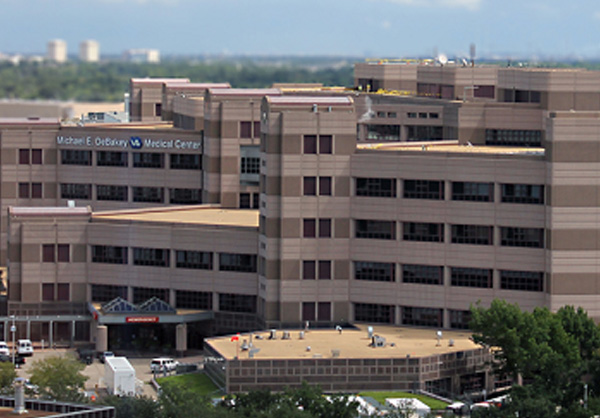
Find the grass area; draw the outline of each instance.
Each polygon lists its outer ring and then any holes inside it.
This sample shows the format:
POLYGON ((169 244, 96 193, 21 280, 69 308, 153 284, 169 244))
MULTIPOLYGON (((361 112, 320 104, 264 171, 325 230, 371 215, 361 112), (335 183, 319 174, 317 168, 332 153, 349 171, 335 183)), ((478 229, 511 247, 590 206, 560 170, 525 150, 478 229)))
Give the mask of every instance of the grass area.
POLYGON ((172 376, 157 378, 157 382, 161 385, 167 382, 174 382, 183 385, 196 393, 200 395, 215 395, 218 389, 210 379, 210 378, 203 373, 191 373, 187 374, 177 375, 172 376))
POLYGON ((381 392, 375 391, 373 392, 362 392, 358 394, 361 396, 366 396, 374 398, 377 401, 382 404, 385 404, 385 398, 416 398, 427 405, 433 410, 441 410, 445 409, 447 405, 445 402, 423 395, 405 392, 381 392))

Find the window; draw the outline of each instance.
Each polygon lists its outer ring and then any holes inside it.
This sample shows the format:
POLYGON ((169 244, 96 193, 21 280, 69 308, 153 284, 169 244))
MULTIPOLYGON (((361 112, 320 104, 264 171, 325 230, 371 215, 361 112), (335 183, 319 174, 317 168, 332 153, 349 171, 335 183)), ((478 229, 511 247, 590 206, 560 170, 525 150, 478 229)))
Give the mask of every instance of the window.
POLYGON ((316 219, 303 219, 303 237, 306 238, 315 238, 316 236, 316 219))
POLYGON ((240 193, 239 207, 242 209, 251 209, 249 208, 257 209, 259 204, 259 200, 260 194, 258 193, 240 193))
POLYGON ((428 115, 430 119, 437 119, 439 118, 439 114, 437 113, 429 113, 429 115, 428 115))
POLYGON ((395 282, 395 264, 393 263, 372 262, 360 261, 354 261, 354 278, 357 280, 374 281, 391 282, 395 282))
POLYGON ((317 139, 316 135, 305 135, 303 139, 304 150, 304 154, 317 154, 317 139))
POLYGON ((57 301, 69 301, 70 299, 70 284, 68 283, 59 283, 57 286, 57 301))
POLYGON ((318 237, 321 238, 331 238, 332 234, 331 233, 331 219, 319 219, 318 224, 318 237))
POLYGON ((29 165, 30 163, 30 150, 28 149, 19 149, 19 164, 24 165, 29 165))
POLYGON ((241 165, 240 172, 243 174, 260 174, 260 157, 241 157, 240 162, 241 160, 241 165))
POLYGON ((355 321, 360 322, 365 322, 382 323, 393 324, 395 321, 395 310, 393 305, 385 305, 365 303, 354 303, 354 313, 355 321))
POLYGON ((331 135, 320 135, 319 138, 319 153, 322 154, 332 154, 332 142, 333 140, 331 135))
POLYGON ((539 228, 528 228, 506 227, 500 227, 501 237, 501 246, 517 247, 521 247, 544 248, 544 230, 539 228))
POLYGON ((409 283, 429 285, 443 285, 444 281, 443 276, 443 266, 420 265, 408 264, 402 264, 402 281, 405 283, 409 283))
POLYGON ((417 117, 417 113, 413 112, 408 112, 407 115, 408 118, 412 119, 417 117))
POLYGON ((256 313, 256 296, 248 295, 231 294, 227 294, 219 293, 219 310, 222 311, 234 312, 247 313, 256 313))
POLYGON ((315 280, 316 278, 316 261, 312 260, 303 260, 302 267, 302 279, 305 280, 315 280))
POLYGON ((189 309, 212 310, 212 302, 213 296, 211 292, 192 291, 176 290, 176 307, 179 309, 189 309))
POLYGON ((481 245, 493 245, 493 227, 489 226, 469 225, 451 225, 451 232, 452 235, 451 240, 452 243, 481 245))
POLYGON ((537 147, 541 147, 542 134, 540 130, 518 130, 496 129, 486 129, 485 136, 486 145, 514 146, 537 147))
POLYGON ((58 244, 57 247, 58 262, 69 262, 70 260, 70 245, 68 244, 58 244))
POLYGON ((388 118, 395 118, 397 117, 397 113, 395 112, 388 112, 387 115, 388 118))
POLYGON ((457 329, 469 329, 469 323, 471 319, 471 312, 467 310, 468 311, 456 310, 449 310, 450 328, 457 329))
POLYGON ((213 266, 213 253, 211 252, 190 251, 180 250, 176 250, 176 267, 178 268, 197 269, 212 270, 213 266))
POLYGON ((202 191, 198 189, 170 189, 170 204, 202 204, 202 191))
POLYGON ((365 124, 366 132, 366 139, 374 141, 399 141, 401 138, 400 130, 401 132, 401 125, 387 125, 365 124))
POLYGON ((434 242, 444 242, 444 224, 426 223, 404 222, 403 225, 403 239, 409 241, 434 242))
POLYGON ((260 121, 240 121, 240 138, 260 138, 260 121))
POLYGON ((386 112, 380 111, 377 112, 377 117, 380 118, 385 118, 386 116, 386 112))
POLYGON ((452 182, 452 200, 461 201, 478 201, 489 202, 493 201, 493 195, 494 187, 493 183, 467 182, 452 182))
POLYGON ((424 199, 444 200, 444 181, 418 180, 404 180, 404 192, 403 194, 404 198, 424 199))
POLYGON ((330 321, 331 319, 331 302, 318 302, 317 307, 317 321, 330 321))
POLYGON ((501 184, 501 201, 508 203, 538 204, 544 204, 544 185, 517 184, 501 184))
POLYGON ((19 149, 19 164, 27 165, 31 163, 31 164, 42 165, 42 149, 19 149))
POLYGON ((170 169, 194 170, 198 170, 202 169, 202 156, 198 154, 170 154, 170 169))
POLYGON ((304 150, 304 154, 332 154, 333 140, 332 135, 319 135, 318 137, 315 135, 304 135, 303 140, 304 150))
POLYGON ((444 139, 444 130, 442 126, 420 125, 407 125, 407 141, 423 141, 440 140, 444 139))
POLYGON ((91 300, 95 302, 108 302, 118 297, 127 300, 127 286, 106 285, 92 284, 91 289, 91 300))
POLYGON ((53 244, 43 244, 42 247, 42 262, 55 262, 55 245, 53 244))
POLYGON ((319 260, 318 263, 318 278, 321 280, 330 280, 331 278, 331 261, 329 260, 319 260))
POLYGON ((419 112, 418 117, 422 119, 426 119, 427 117, 427 113, 423 112, 419 112))
POLYGON ((514 271, 500 270, 500 285, 501 289, 509 290, 526 291, 543 292, 544 272, 520 271, 514 271))
POLYGON ((92 258, 92 262, 98 263, 117 264, 128 264, 128 248, 126 247, 113 246, 97 245, 92 245, 91 248, 92 258))
POLYGON ((476 85, 473 92, 474 96, 474 97, 485 98, 489 98, 493 99, 495 96, 495 86, 493 85, 476 85))
POLYGON ((156 153, 133 153, 133 167, 142 168, 164 168, 164 154, 156 153))
POLYGON ((436 327, 443 327, 443 309, 415 307, 402 307, 402 324, 405 325, 423 326, 436 327))
POLYGON ((141 202, 164 203, 164 197, 163 188, 155 187, 132 187, 133 197, 133 202, 141 202))
POLYGON ((304 196, 314 196, 317 194, 316 189, 316 177, 304 177, 303 180, 303 192, 304 196))
POLYGON ((90 166, 92 163, 92 151, 76 150, 61 150, 61 163, 64 165, 79 165, 90 166))
POLYGON ((219 270, 222 271, 246 272, 257 273, 257 266, 256 255, 249 254, 223 253, 219 253, 219 270))
POLYGON ((364 220, 355 220, 355 234, 356 238, 379 239, 396 240, 396 221, 364 220))
POLYGON ((26 199, 30 198, 30 183, 19 183, 18 186, 18 197, 22 199, 26 199))
POLYGON ((97 151, 97 166, 104 166, 127 167, 128 165, 128 155, 126 152, 108 151, 97 151))
POLYGON ((314 302, 303 302, 302 305, 302 321, 312 321, 316 320, 316 303, 314 302))
POLYGON ((156 297, 167 303, 169 302, 169 289, 151 288, 133 287, 133 304, 140 304, 154 297, 156 297))
POLYGON ((147 248, 135 247, 133 249, 133 265, 150 266, 169 267, 170 263, 170 251, 167 249, 147 248))
POLYGON ((42 301, 54 301, 54 283, 43 283, 42 286, 42 301))
POLYGON ((18 188, 18 197, 22 199, 35 198, 42 198, 42 183, 19 183, 18 188))
POLYGON ((35 199, 38 199, 43 197, 42 194, 42 184, 40 183, 31 183, 31 197, 35 199))
POLYGON ((127 186, 107 185, 96 185, 96 197, 98 201, 128 201, 128 190, 127 186))
POLYGON ((379 197, 396 197, 396 179, 374 178, 356 178, 356 196, 379 197))
POLYGON ((78 199, 91 200, 91 184, 60 184, 61 192, 61 198, 66 199, 78 199))
POLYGON ((162 116, 162 103, 155 103, 155 116, 162 116))
POLYGON ((324 196, 330 196, 332 193, 332 178, 330 177, 319 177, 319 195, 324 196))
POLYGON ((493 288, 492 279, 492 270, 488 269, 470 268, 450 267, 451 279, 451 286, 483 288, 493 288))

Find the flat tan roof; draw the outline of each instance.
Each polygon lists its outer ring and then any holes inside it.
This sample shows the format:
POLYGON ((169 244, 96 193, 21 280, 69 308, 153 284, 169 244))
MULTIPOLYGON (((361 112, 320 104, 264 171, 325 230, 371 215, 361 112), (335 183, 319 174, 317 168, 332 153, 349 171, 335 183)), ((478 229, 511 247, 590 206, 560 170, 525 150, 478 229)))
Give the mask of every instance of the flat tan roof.
POLYGON ((364 150, 393 151, 404 151, 450 153, 488 154, 506 155, 507 154, 532 155, 539 155, 544 156, 545 148, 531 147, 496 146, 480 145, 461 145, 454 141, 449 141, 445 143, 430 142, 408 143, 380 143, 358 144, 356 148, 364 150))
MULTIPOLYGON (((268 340, 269 331, 263 331, 240 334, 239 339, 240 348, 244 340, 249 341, 251 333, 253 337, 253 347, 260 349, 254 356, 255 360, 266 359, 296 359, 333 358, 332 350, 339 350, 339 358, 392 358, 421 357, 482 348, 470 339, 471 335, 469 331, 443 331, 442 338, 438 347, 435 329, 422 329, 381 325, 373 326, 374 334, 386 338, 386 346, 374 348, 370 346, 371 341, 368 337, 367 326, 361 324, 355 329, 346 328, 340 333, 334 329, 320 330, 310 330, 305 333, 304 339, 299 338, 299 330, 290 331, 291 338, 286 340, 281 339, 283 331, 277 329, 277 340, 268 340), (454 340, 454 346, 449 346, 449 339, 454 340), (310 345, 310 352, 306 349, 310 345)), ((236 356, 237 342, 231 340, 231 336, 212 338, 204 340, 227 359, 232 360, 236 356)), ((249 358, 249 352, 239 349, 239 356, 241 360, 249 358)))
POLYGON ((105 220, 112 220, 173 223, 213 225, 224 226, 258 227, 259 223, 259 210, 251 210, 222 209, 204 205, 191 206, 129 210, 101 212, 93 213, 92 219, 105 220))

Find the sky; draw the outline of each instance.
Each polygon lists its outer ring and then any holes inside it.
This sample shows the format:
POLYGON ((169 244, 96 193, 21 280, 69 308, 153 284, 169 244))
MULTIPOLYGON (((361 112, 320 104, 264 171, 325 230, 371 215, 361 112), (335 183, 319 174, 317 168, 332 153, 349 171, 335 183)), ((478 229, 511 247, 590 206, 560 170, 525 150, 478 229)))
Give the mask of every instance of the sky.
POLYGON ((164 55, 244 54, 249 55, 313 55, 405 58, 443 53, 451 58, 468 56, 470 44, 475 44, 477 57, 542 58, 600 58, 600 0, 418 0, 0 0, 0 53, 43 54, 50 39, 65 39, 69 54, 76 55, 81 40, 92 39, 99 41, 101 54, 121 54, 124 50, 134 48, 156 48, 164 55))

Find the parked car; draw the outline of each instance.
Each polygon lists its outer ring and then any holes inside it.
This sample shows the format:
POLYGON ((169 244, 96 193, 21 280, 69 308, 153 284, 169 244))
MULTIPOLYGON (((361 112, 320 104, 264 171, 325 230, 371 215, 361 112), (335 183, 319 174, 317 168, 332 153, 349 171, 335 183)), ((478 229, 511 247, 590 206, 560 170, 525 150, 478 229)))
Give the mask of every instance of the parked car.
POLYGON ((0 341, 0 354, 9 355, 10 353, 10 351, 5 341, 0 341))
POLYGON ((152 372, 164 372, 162 371, 170 372, 175 370, 179 362, 171 358, 156 358, 151 361, 150 368, 152 372))
POLYGON ((17 345, 17 351, 20 356, 32 356, 33 354, 33 348, 31 340, 27 339, 19 339, 17 345))
POLYGON ((102 353, 101 353, 99 357, 100 362, 103 363, 105 362, 106 357, 113 357, 116 355, 112 352, 110 351, 106 351, 102 353))
POLYGON ((76 349, 78 356, 78 357, 80 361, 88 365, 93 363, 93 362, 95 355, 95 350, 92 348, 88 348, 80 347, 76 349))
MULTIPOLYGON (((15 356, 15 366, 18 367, 25 364, 27 362, 26 361, 25 357, 18 355, 20 356, 15 356)), ((12 362, 14 358, 10 355, 8 355, 0 354, 0 362, 12 362)))

